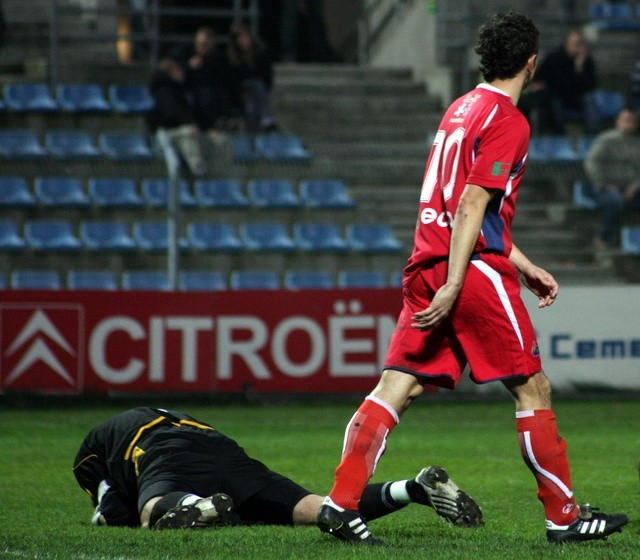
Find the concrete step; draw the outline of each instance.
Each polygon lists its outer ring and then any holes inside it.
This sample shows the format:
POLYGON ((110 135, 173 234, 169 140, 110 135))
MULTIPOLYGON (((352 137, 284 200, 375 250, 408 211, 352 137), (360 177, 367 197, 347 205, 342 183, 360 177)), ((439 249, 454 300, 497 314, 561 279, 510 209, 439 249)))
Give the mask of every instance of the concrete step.
POLYGON ((402 81, 413 81, 412 71, 407 68, 389 68, 373 67, 350 64, 316 64, 278 63, 273 66, 276 83, 282 80, 301 80, 324 79, 336 81, 340 80, 345 84, 356 80, 373 82, 402 81))

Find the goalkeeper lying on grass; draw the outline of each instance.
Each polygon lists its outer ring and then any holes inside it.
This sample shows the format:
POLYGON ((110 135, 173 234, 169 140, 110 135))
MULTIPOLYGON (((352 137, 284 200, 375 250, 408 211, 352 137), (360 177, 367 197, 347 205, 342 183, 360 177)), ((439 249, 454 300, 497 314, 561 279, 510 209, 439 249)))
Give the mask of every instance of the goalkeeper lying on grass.
MULTIPOLYGON (((281 525, 314 524, 324 497, 310 492, 286 477, 270 470, 264 464, 248 456, 238 444, 209 425, 180 412, 151 408, 136 408, 112 417, 91 430, 81 445, 74 463, 73 472, 79 484, 91 497, 95 510, 92 522, 97 525, 150 527, 156 529, 204 527, 216 524, 258 524, 281 525)), ((442 468, 431 466, 425 468, 413 479, 367 485, 360 503, 360 512, 369 521, 396 511, 413 502, 432 507, 440 517, 458 526, 469 527, 483 524, 482 512, 475 501, 457 487, 442 468)))

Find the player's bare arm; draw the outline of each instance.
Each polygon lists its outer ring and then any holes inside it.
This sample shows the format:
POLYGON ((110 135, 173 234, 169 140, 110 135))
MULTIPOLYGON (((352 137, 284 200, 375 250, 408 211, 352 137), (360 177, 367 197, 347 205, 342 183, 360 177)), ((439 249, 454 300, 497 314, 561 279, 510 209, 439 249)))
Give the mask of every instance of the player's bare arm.
POLYGON ((433 328, 448 316, 456 300, 463 283, 471 255, 478 239, 487 206, 494 195, 492 191, 474 184, 467 184, 460 199, 453 224, 450 250, 449 255, 447 281, 436 293, 429 307, 413 316, 412 326, 420 330, 427 330, 433 328))
POLYGON ((508 258, 518 270, 522 283, 539 298, 538 307, 541 308, 551 305, 556 299, 559 289, 559 285, 553 276, 545 270, 535 265, 514 245, 508 258))

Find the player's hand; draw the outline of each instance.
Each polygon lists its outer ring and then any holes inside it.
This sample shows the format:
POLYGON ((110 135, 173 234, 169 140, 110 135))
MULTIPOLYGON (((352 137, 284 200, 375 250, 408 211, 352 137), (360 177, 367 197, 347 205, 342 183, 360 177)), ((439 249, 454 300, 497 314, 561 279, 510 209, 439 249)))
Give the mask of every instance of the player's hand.
POLYGON ((553 276, 543 269, 535 265, 532 265, 525 270, 520 272, 520 277, 525 286, 538 297, 538 307, 541 308, 551 305, 556 299, 559 289, 559 285, 553 276))
POLYGON ((444 284, 436 293, 430 305, 425 310, 415 313, 412 318, 412 327, 422 331, 429 330, 435 327, 443 321, 449 314, 458 296, 459 288, 453 286, 449 284, 444 284))

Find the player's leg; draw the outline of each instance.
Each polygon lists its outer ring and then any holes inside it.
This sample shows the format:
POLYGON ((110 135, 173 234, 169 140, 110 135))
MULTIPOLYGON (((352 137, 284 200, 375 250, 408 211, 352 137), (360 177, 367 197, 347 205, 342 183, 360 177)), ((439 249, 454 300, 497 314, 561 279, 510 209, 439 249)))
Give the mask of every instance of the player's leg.
POLYGON ((558 433, 555 416, 551 404, 551 385, 542 371, 530 377, 508 380, 504 383, 516 400, 516 423, 522 456, 535 478, 538 486, 538 496, 545 510, 548 539, 553 542, 561 542, 600 539, 620 530, 628 521, 625 515, 618 514, 610 515, 593 513, 589 507, 581 507, 576 504, 571 481, 566 442, 558 433))
POLYGON ((385 370, 377 386, 361 405, 352 418, 346 430, 341 461, 336 470, 333 488, 325 500, 318 516, 318 524, 321 530, 342 539, 357 542, 375 542, 358 512, 358 503, 366 485, 374 472, 378 461, 385 449, 387 436, 399 421, 399 416, 423 391, 422 384, 413 376, 394 370, 385 370))

